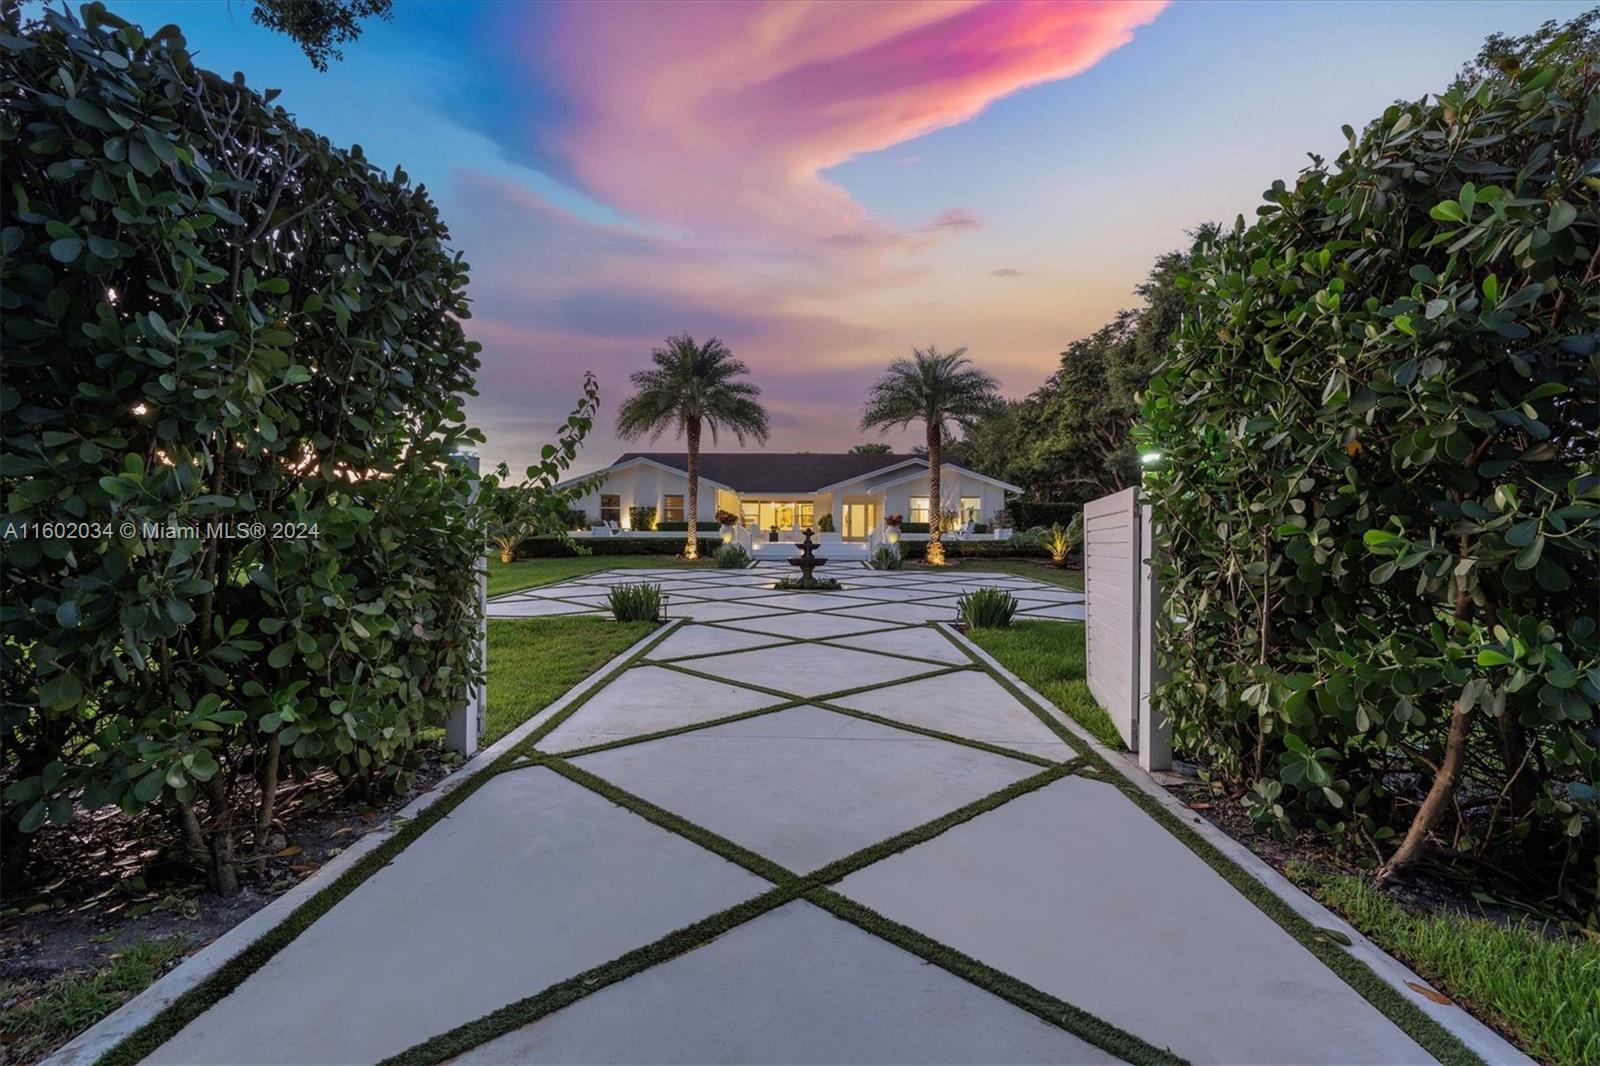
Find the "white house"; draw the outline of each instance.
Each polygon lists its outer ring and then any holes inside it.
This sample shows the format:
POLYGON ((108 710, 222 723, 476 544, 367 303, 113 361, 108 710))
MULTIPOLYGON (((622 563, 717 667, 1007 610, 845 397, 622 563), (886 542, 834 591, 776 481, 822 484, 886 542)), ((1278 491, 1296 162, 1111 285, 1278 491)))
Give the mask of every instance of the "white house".
MULTIPOLYGON (((714 528, 718 510, 740 515, 744 527, 758 536, 775 526, 785 533, 816 525, 823 515, 831 515, 833 528, 842 540, 866 542, 883 527, 885 516, 898 515, 907 523, 925 523, 938 512, 958 512, 962 523, 992 523, 1007 501, 1022 492, 1019 487, 950 463, 941 464, 941 506, 932 506, 927 460, 906 454, 802 453, 701 453, 697 524, 714 528)), ((654 507, 658 522, 686 522, 687 478, 685 453, 627 453, 603 470, 573 481, 593 479, 590 489, 575 503, 595 527, 613 521, 620 528, 631 529, 633 507, 654 507)))

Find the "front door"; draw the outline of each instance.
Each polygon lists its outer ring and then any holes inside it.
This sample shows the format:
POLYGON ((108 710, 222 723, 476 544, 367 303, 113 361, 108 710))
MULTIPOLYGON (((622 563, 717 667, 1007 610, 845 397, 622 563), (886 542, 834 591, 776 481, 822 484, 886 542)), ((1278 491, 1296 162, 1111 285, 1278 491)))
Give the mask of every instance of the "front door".
POLYGON ((843 504, 843 522, 842 539, 852 541, 866 541, 877 524, 878 518, 878 505, 874 503, 847 503, 843 504))

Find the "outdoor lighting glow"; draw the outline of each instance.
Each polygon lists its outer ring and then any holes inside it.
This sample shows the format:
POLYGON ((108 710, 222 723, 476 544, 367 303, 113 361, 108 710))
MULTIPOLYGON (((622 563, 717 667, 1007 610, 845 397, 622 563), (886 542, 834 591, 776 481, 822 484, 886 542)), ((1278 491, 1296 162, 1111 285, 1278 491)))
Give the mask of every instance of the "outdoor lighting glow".
POLYGON ((1152 452, 1144 453, 1140 455, 1140 462, 1147 465, 1158 461, 1162 458, 1162 454, 1157 450, 1152 452))

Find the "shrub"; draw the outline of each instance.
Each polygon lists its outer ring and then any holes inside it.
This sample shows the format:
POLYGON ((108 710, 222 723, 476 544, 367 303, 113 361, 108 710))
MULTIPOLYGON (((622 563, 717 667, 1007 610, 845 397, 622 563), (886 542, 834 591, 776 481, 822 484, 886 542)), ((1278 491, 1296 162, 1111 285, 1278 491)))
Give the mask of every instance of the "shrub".
POLYGON ((873 554, 869 562, 871 568, 877 570, 899 570, 903 568, 903 558, 895 546, 885 544, 879 546, 873 554))
POLYGON ((645 583, 614 585, 608 596, 609 605, 616 622, 626 622, 655 621, 659 618, 661 609, 661 593, 659 584, 645 583))
POLYGON ((1060 525, 1067 526, 1081 514, 1082 504, 1075 502, 1060 502, 1012 500, 1005 507, 1014 528, 1022 529, 1060 525))
POLYGON ((903 522, 899 524, 902 533, 915 534, 925 534, 930 532, 930 524, 926 522, 903 522))
MULTIPOLYGON (((241 83, 195 67, 175 30, 147 36, 91 3, 84 24, 54 9, 24 31, 16 4, 0 8, 7 93, 0 126, 5 255, 0 270, 5 375, 1 398, 6 511, 15 521, 111 520, 107 536, 8 540, 3 554, 6 813, 24 833, 69 821, 76 807, 165 808, 220 892, 234 890, 239 837, 267 838, 279 779, 326 768, 361 786, 407 787, 422 730, 441 725, 481 674, 475 585, 486 534, 469 507, 470 479, 451 454, 482 436, 463 426, 462 399, 471 392, 479 347, 464 337, 466 271, 431 200, 399 171, 387 177, 359 153, 336 148, 241 83)), ((8 860, 18 855, 19 834, 8 833, 8 860)))
MULTIPOLYGON (((657 532, 687 532, 690 524, 686 521, 656 521, 653 528, 657 532)), ((697 530, 716 530, 715 525, 700 520, 697 524, 697 530)))
POLYGON ((1045 534, 1042 539, 1042 544, 1056 566, 1064 566, 1068 558, 1078 550, 1082 536, 1082 516, 1080 512, 1066 528, 1055 524, 1045 534))
POLYGON ((630 525, 632 530, 642 532, 655 530, 657 526, 657 509, 652 506, 632 506, 628 510, 630 525))
POLYGON ((836 579, 824 577, 785 576, 777 580, 773 587, 778 590, 825 590, 830 591, 842 589, 842 585, 836 579))
POLYGON ((835 531, 834 521, 831 513, 824 513, 817 518, 816 528, 818 532, 826 532, 830 533, 835 531))
POLYGON ((1594 249, 1600 246, 1600 198, 1589 161, 1600 155, 1600 66, 1544 60, 1384 112, 1329 167, 1316 159, 1292 187, 1274 183, 1254 225, 1200 236, 1182 284, 1188 300, 1172 357, 1149 387, 1141 437, 1165 456, 1147 478, 1164 553, 1162 654, 1170 679, 1156 696, 1181 745, 1233 788, 1253 787, 1253 813, 1278 824, 1314 823, 1382 840, 1392 824, 1407 834, 1388 871, 1408 863, 1437 830, 1464 852, 1516 847, 1522 868, 1594 922, 1600 654, 1595 615, 1600 596, 1600 478, 1595 475, 1597 364, 1594 249))
MULTIPOLYGON (((574 538, 571 542, 551 536, 537 536, 524 539, 517 548, 518 558, 523 559, 570 556, 576 554, 575 546, 580 546, 590 555, 651 555, 675 557, 682 553, 683 541, 669 538, 631 537, 624 535, 615 537, 594 537, 574 538)), ((719 538, 699 538, 699 551, 702 556, 710 556, 722 545, 719 538)))
POLYGON ((1002 628, 1011 625, 1013 616, 1018 608, 1017 602, 1010 592, 998 588, 980 588, 964 594, 958 599, 957 608, 958 615, 970 628, 1002 628))
POLYGON ((739 525, 741 520, 739 516, 731 512, 719 509, 715 513, 714 520, 721 525, 726 526, 739 525))
POLYGON ((743 568, 749 566, 750 558, 741 545, 735 544, 725 544, 718 548, 714 554, 716 565, 720 568, 743 568))

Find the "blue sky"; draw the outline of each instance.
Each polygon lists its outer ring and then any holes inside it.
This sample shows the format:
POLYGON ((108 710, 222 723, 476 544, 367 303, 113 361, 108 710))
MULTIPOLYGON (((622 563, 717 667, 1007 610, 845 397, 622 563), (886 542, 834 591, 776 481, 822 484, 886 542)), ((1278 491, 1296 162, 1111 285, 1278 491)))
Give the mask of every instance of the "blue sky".
POLYGON ((1583 11, 1582 3, 1038 3, 788 5, 435 3, 397 0, 392 21, 372 23, 327 74, 315 72, 294 44, 251 24, 247 3, 150 1, 110 6, 147 27, 178 23, 202 65, 284 91, 279 101, 308 126, 428 185, 473 268, 471 334, 485 345, 482 391, 468 412, 489 435, 485 458, 524 466, 573 403, 584 368, 601 376, 602 418, 582 465, 601 466, 623 448, 608 426, 627 379, 667 332, 719 333, 752 368, 774 418, 773 448, 827 450, 854 443, 862 393, 881 366, 917 345, 963 346, 1018 396, 1053 371, 1060 350, 1128 305, 1151 262, 1197 224, 1251 213, 1274 178, 1292 179, 1310 151, 1336 155, 1344 122, 1360 127, 1393 101, 1440 90, 1490 31, 1518 32, 1583 11))

